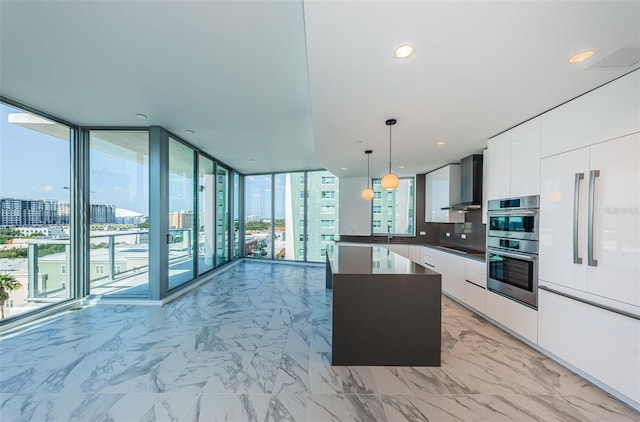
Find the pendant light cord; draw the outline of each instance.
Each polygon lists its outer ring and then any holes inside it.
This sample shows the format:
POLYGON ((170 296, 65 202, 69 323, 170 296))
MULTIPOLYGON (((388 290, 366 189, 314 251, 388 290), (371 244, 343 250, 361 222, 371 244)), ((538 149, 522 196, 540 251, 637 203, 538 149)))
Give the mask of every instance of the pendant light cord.
POLYGON ((367 153, 368 164, 367 169, 367 188, 370 188, 370 170, 369 165, 370 159, 369 161, 370 156, 370 153, 367 153))
POLYGON ((392 130, 392 125, 389 125, 390 131, 389 152, 389 173, 391 173, 391 146, 392 136, 391 132, 392 130))

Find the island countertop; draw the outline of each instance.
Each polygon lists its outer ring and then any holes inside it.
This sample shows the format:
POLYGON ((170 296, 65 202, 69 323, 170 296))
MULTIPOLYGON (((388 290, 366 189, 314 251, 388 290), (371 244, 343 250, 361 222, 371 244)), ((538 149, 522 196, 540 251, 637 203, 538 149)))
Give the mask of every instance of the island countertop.
POLYGON ((334 244, 327 247, 327 258, 333 274, 393 274, 412 275, 425 274, 430 275, 435 274, 439 274, 400 255, 393 252, 382 246, 359 246, 334 244))
POLYGON ((383 247, 372 246, 336 245, 327 249, 326 287, 333 290, 332 319, 332 365, 343 366, 441 366, 441 275, 383 247))

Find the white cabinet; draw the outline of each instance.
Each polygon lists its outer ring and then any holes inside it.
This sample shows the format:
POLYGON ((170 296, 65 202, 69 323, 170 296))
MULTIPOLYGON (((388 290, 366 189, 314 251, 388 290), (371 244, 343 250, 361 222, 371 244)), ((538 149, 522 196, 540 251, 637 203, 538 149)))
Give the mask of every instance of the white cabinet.
POLYGON ((640 133, 630 135, 543 159, 541 168, 542 184, 540 215, 539 280, 564 286, 591 294, 595 302, 601 302, 601 298, 609 299, 640 308, 640 133), (593 203, 593 232, 589 233, 588 214, 593 203), (593 246, 592 258, 597 262, 589 263, 589 242, 591 238, 593 246), (577 226, 575 231, 573 221, 577 216, 577 226))
POLYGON ((428 247, 424 247, 424 251, 423 262, 425 266, 435 271, 440 273, 442 275, 445 269, 446 260, 444 259, 445 253, 428 247))
POLYGON ((460 164, 451 164, 426 174, 425 180, 426 184, 425 191, 425 222, 464 222, 464 213, 441 208, 446 208, 453 204, 460 202, 460 164))
POLYGON ((540 290, 538 302, 539 306, 539 321, 538 345, 637 402, 640 402, 640 328, 640 321, 542 290, 540 290))
POLYGON ((408 245, 408 258, 414 262, 423 265, 423 249, 424 247, 420 245, 408 245))
POLYGON ((539 181, 540 177, 540 147, 541 119, 539 116, 493 138, 488 140, 487 189, 487 199, 497 199, 523 196, 538 195, 540 191, 539 181))
POLYGON ((443 291, 461 301, 464 301, 465 295, 465 264, 466 258, 456 255, 448 253, 444 253, 444 259, 445 263, 444 272, 442 272, 442 287, 443 291))
POLYGON ((486 292, 486 315, 502 325, 508 328, 534 343, 537 343, 537 338, 538 312, 528 307, 490 291, 486 292))
POLYGON ((488 156, 487 171, 487 199, 498 199, 510 197, 510 180, 511 158, 511 131, 507 131, 487 141, 488 156))
POLYGON ((465 270, 466 266, 465 262, 467 259, 461 256, 427 247, 424 247, 424 265, 429 268, 441 274, 442 290, 450 296, 464 302, 465 294, 465 270))
POLYGON ((481 209, 482 215, 482 224, 487 224, 488 195, 487 188, 487 180, 488 158, 489 154, 488 153, 488 149, 483 149, 483 180, 482 195, 483 199, 482 210, 481 209))
POLYGON ((466 258, 465 261, 465 284, 464 301, 467 305, 484 314, 486 311, 486 263, 466 258))
POLYGON ((636 71, 562 105, 542 115, 542 134, 541 151, 542 157, 546 157, 640 131, 640 71, 636 71))
POLYGON ((514 197, 536 195, 540 194, 540 150, 541 118, 535 118, 524 123, 512 129, 511 150, 510 197, 514 197))

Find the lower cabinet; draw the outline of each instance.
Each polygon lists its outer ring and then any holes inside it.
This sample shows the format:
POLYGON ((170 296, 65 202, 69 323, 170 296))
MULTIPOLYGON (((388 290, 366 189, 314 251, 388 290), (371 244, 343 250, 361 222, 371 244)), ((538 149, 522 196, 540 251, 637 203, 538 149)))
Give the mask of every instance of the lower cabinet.
POLYGON ((640 321, 635 319, 539 289, 538 302, 539 306, 538 319, 539 328, 538 337, 539 346, 635 401, 640 404, 640 321))
POLYGON ((467 282, 465 284, 464 302, 469 306, 477 311, 482 314, 486 314, 486 298, 487 290, 483 287, 467 282))
POLYGON ((538 319, 538 312, 531 308, 487 290, 486 305, 486 315, 506 327, 518 334, 534 343, 537 343, 538 319))
POLYGON ((424 247, 420 245, 408 245, 408 258, 414 262, 418 263, 419 264, 424 265, 423 260, 423 251, 424 247))
POLYGON ((441 272, 442 276, 442 287, 443 291, 459 300, 464 301, 465 295, 465 264, 466 258, 448 253, 443 253, 443 259, 445 263, 443 272, 441 272))
POLYGON ((465 259, 465 284, 464 301, 466 304, 482 314, 486 314, 486 263, 470 259, 465 259))

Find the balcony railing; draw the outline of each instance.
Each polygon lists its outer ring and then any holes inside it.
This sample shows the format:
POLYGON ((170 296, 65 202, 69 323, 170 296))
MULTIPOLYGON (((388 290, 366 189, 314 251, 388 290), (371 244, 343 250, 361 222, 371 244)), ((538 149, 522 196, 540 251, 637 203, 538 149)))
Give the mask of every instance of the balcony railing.
MULTIPOLYGON (((34 238, 28 240, 26 258, 22 254, 15 258, 3 258, 0 264, 0 272, 11 274, 24 286, 10 293, 10 300, 7 301, 8 315, 13 316, 74 297, 71 280, 70 243, 69 238, 57 239, 48 239, 34 238)), ((149 231, 127 231, 121 232, 90 235, 89 270, 90 294, 95 295, 116 295, 142 297, 148 298, 149 290, 148 282, 149 264, 149 231)), ((169 266, 174 267, 187 264, 194 259, 193 229, 170 229, 169 266)))

